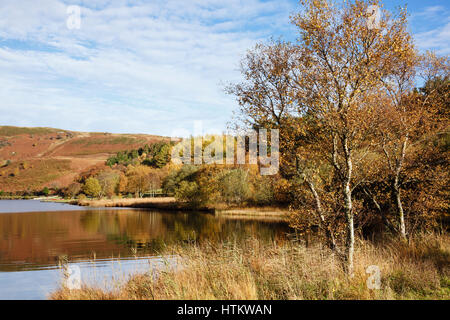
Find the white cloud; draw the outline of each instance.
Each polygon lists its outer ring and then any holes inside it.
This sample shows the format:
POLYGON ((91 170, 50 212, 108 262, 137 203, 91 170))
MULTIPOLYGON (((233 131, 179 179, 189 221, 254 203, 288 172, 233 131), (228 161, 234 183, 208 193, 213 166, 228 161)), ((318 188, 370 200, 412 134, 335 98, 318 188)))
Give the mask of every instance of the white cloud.
POLYGON ((436 5, 434 6, 426 6, 420 11, 413 12, 411 16, 410 22, 414 27, 416 31, 414 36, 417 47, 422 51, 428 50, 432 50, 439 54, 444 55, 450 53, 450 21, 449 14, 450 12, 447 7, 440 5, 436 5))
MULTIPOLYGON (((288 18, 297 8, 293 0, 156 0, 152 1, 102 0, 0 0, 0 92, 2 99, 0 124, 59 127, 64 129, 121 132, 143 132, 168 135, 177 127, 193 131, 193 120, 203 120, 204 129, 224 129, 236 104, 233 98, 224 94, 220 83, 241 80, 237 65, 247 49, 271 36, 296 34, 288 18), (67 5, 82 5, 81 30, 70 30, 66 27, 67 5)), ((416 34, 416 41, 420 49, 434 49, 443 54, 449 54, 450 22, 446 16, 437 28, 416 34)), ((413 15, 414 19, 425 19, 443 12, 442 6, 426 8, 423 12, 413 15)))
POLYGON ((22 1, 7 0, 0 3, 0 39, 19 42, 0 49, 0 94, 4 97, 0 109, 4 115, 1 124, 40 125, 60 127, 76 130, 93 130, 123 132, 144 132, 169 135, 176 126, 192 130, 192 120, 204 120, 204 127, 223 128, 236 106, 232 98, 225 95, 218 83, 240 79, 237 68, 240 57, 257 41, 263 40, 273 33, 280 33, 289 28, 288 18, 294 9, 288 1, 215 1, 133 1, 130 7, 127 1, 78 1, 82 7, 81 30, 69 30, 66 26, 66 4, 58 0, 22 1))
POLYGON ((435 17, 443 12, 446 12, 445 7, 441 6, 428 6, 430 7, 425 7, 425 9, 423 11, 414 13, 412 16, 412 18, 420 17, 431 18, 435 17))
POLYGON ((417 33, 415 36, 415 40, 418 47, 422 50, 432 50, 441 55, 446 55, 450 54, 450 20, 445 25, 425 32, 417 33))

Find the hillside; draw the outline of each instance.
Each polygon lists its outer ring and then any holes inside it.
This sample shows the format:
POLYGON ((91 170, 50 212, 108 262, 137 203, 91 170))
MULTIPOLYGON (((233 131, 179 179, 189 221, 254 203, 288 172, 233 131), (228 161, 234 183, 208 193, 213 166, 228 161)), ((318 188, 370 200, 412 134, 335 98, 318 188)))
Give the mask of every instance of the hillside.
POLYGON ((7 192, 32 191, 38 191, 45 187, 54 188, 62 188, 70 184, 77 175, 95 166, 103 166, 107 158, 119 151, 134 149, 163 140, 169 140, 170 138, 152 135, 138 134, 120 134, 89 132, 78 132, 52 128, 36 128, 5 126, 0 126, 0 191, 7 192))

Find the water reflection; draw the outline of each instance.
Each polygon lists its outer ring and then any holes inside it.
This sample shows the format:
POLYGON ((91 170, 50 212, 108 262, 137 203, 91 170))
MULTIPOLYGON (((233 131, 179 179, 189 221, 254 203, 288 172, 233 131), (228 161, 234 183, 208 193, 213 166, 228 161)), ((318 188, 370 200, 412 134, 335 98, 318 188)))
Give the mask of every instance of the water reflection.
POLYGON ((283 222, 217 218, 212 215, 202 213, 164 212, 141 210, 125 210, 100 210, 68 211, 17 213, 0 213, 0 271, 19 271, 57 268, 60 257, 66 257, 72 262, 94 259, 128 258, 126 257, 157 255, 164 245, 180 241, 187 242, 218 241, 231 238, 240 239, 251 235, 267 241, 284 239, 288 228, 283 222))

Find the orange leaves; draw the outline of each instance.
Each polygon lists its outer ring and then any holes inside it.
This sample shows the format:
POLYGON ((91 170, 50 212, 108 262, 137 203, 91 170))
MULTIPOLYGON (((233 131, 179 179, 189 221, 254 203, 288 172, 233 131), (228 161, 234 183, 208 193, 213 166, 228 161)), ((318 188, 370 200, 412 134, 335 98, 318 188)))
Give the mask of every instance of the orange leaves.
MULTIPOLYGON (((418 55, 411 36, 408 32, 406 9, 401 9, 395 13, 383 12, 377 29, 369 28, 367 22, 367 9, 369 5, 383 6, 377 1, 347 1, 342 4, 323 0, 304 0, 304 11, 291 18, 300 35, 299 42, 293 43, 273 42, 267 45, 258 45, 243 62, 243 73, 247 81, 243 84, 234 86, 230 92, 240 98, 241 114, 245 124, 255 127, 275 127, 280 129, 281 174, 291 178, 292 187, 297 193, 301 214, 314 213, 315 203, 308 195, 308 189, 302 184, 306 179, 315 187, 331 225, 342 226, 343 208, 348 207, 348 189, 352 188, 353 213, 358 213, 357 223, 363 223, 364 213, 374 209, 368 207, 366 202, 380 202, 384 209, 391 208, 389 190, 392 180, 410 179, 420 181, 421 177, 410 171, 406 177, 405 165, 409 165, 415 151, 409 147, 433 136, 439 127, 448 122, 448 91, 449 59, 437 58, 430 54, 422 61, 418 55), (418 67, 425 78, 431 81, 420 91, 415 90, 418 67)), ((432 203, 431 197, 421 203, 432 203)))

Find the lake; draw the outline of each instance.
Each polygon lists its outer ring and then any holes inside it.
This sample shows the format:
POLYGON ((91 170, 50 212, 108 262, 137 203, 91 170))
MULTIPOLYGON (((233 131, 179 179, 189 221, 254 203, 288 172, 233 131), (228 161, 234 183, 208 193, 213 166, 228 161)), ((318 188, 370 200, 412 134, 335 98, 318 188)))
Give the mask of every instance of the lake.
POLYGON ((68 266, 76 266, 80 268, 82 282, 94 282, 99 285, 107 285, 112 277, 125 279, 130 273, 147 270, 165 265, 172 257, 162 257, 158 253, 166 245, 180 242, 189 243, 208 241, 238 240, 251 236, 267 241, 277 241, 284 240, 289 229, 285 223, 277 220, 226 218, 198 212, 176 212, 136 209, 94 208, 74 206, 60 203, 42 202, 34 200, 0 200, 0 299, 45 299, 49 293, 59 285, 62 278, 61 261, 68 262, 68 266))

